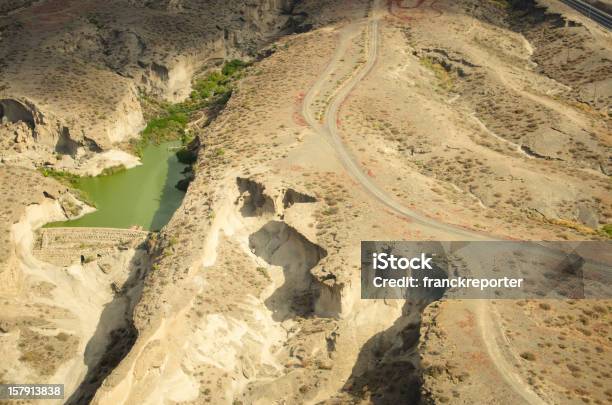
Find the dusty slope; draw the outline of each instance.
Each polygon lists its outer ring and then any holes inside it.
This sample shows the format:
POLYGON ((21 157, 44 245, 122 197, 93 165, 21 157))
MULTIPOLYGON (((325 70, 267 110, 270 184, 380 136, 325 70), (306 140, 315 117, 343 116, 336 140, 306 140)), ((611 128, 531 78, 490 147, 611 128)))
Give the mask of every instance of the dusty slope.
MULTIPOLYGON (((380 56, 373 71, 340 111, 339 126, 347 138, 346 144, 378 186, 396 192, 399 201, 462 227, 478 223, 482 229, 511 236, 525 235, 526 226, 531 237, 552 237, 556 231, 573 238, 575 230, 593 234, 585 227, 565 229, 509 209, 521 222, 512 222, 505 214, 492 217, 470 210, 478 202, 450 182, 435 186, 441 181, 396 157, 397 152, 413 150, 408 156, 445 150, 423 143, 435 136, 430 123, 437 121, 458 136, 438 139, 447 151, 463 148, 484 160, 490 155, 501 167, 517 167, 510 176, 541 176, 537 168, 551 163, 535 163, 524 152, 506 146, 478 145, 451 116, 465 111, 463 106, 445 109, 437 118, 410 111, 420 105, 433 111, 447 100, 444 89, 432 91, 436 79, 411 52, 415 48, 406 42, 406 26, 382 8, 355 3, 340 9, 331 7, 320 14, 324 28, 280 42, 276 53, 253 68, 224 112, 205 132, 196 175, 184 204, 162 236, 154 269, 148 276, 142 300, 136 309, 135 319, 140 335, 133 349, 96 395, 95 403, 179 401, 190 403, 268 403, 282 398, 294 402, 355 402, 394 403, 415 400, 419 397, 419 359, 414 348, 418 338, 419 316, 423 302, 377 304, 357 299, 358 240, 366 239, 450 239, 458 236, 416 223, 383 207, 342 166, 325 131, 306 127, 301 104, 317 77, 324 79, 312 101, 312 112, 322 121, 337 92, 369 58, 370 26, 362 16, 383 16, 380 56), (402 111, 409 111, 410 124, 420 115, 415 125, 422 125, 416 146, 402 137, 413 135, 386 123, 403 118, 402 111), (369 114, 375 122, 371 132, 350 125, 369 114), (419 92, 400 82, 423 83, 419 92), (397 107, 398 101, 411 104, 404 110, 397 107), (354 111, 360 101, 368 111, 354 111), (404 148, 389 140, 407 142, 404 148), (385 159, 376 159, 375 154, 385 154, 385 159)), ((517 382, 500 374, 492 375, 490 382, 508 403, 539 397, 519 375, 517 382)), ((568 154, 567 162, 557 164, 584 169, 584 177, 574 179, 581 192, 596 192, 595 198, 610 198, 603 189, 601 175, 568 154), (591 187, 581 184, 585 179, 593 182, 591 187)), ((515 365, 499 361, 504 342, 491 339, 492 351, 477 352, 503 371, 515 365)), ((473 53, 478 63, 491 62, 493 72, 506 66, 483 51, 473 53)), ((491 29, 503 41, 509 31, 488 24, 480 30, 491 29)), ((546 85, 549 79, 524 71, 532 81, 546 85)), ((422 25, 438 31, 447 26, 425 20, 422 25)), ((426 393, 436 391, 436 381, 427 380, 426 393)), ((584 121, 597 128, 602 122, 586 117, 584 121)), ((482 25, 469 12, 462 18, 482 25)), ((515 199, 527 205, 529 198, 520 194, 515 199)), ((528 50, 518 50, 520 58, 529 59, 528 50)), ((486 179, 501 182, 501 177, 492 173, 486 179)), ((474 392, 467 392, 465 400, 475 400, 474 392)), ((423 353, 432 352, 426 341, 423 353)), ((497 79, 497 86, 511 86, 497 79)), ((548 180, 553 191, 560 189, 548 180)), ((476 333, 490 333, 488 327, 476 333)), ((478 124, 467 128, 478 131, 478 124)))
POLYGON ((477 401, 511 403, 500 398, 515 398, 522 403, 592 403, 601 404, 609 402, 611 393, 608 388, 610 351, 609 336, 611 304, 609 300, 591 301, 514 300, 493 302, 485 308, 477 301, 466 302, 444 301, 431 306, 425 311, 421 330, 423 338, 419 348, 424 372, 423 393, 425 399, 434 402, 467 403, 477 401))
MULTIPOLYGON (((380 302, 359 300, 359 241, 370 239, 464 239, 455 229, 471 228, 516 238, 596 238, 595 229, 610 220, 609 179, 596 163, 609 160, 609 119, 598 100, 575 96, 552 71, 532 71, 533 44, 509 29, 513 17, 494 5, 475 10, 475 2, 420 2, 422 8, 408 10, 403 2, 304 2, 297 10, 318 11, 309 22, 316 30, 280 40, 273 55, 250 68, 223 114, 200 133, 202 145, 194 179, 182 206, 154 244, 153 263, 145 277, 141 265, 115 265, 110 276, 95 264, 67 271, 42 265, 54 278, 56 295, 66 292, 79 274, 101 279, 78 285, 99 292, 85 316, 70 323, 71 339, 49 361, 55 371, 70 367, 70 387, 84 381, 83 351, 100 318, 102 305, 113 300, 118 285, 127 284, 118 297, 122 315, 115 335, 103 326, 102 340, 123 342, 118 352, 98 353, 90 361, 89 375, 72 401, 87 400, 106 376, 95 396, 93 403, 269 403, 284 400, 293 403, 412 403, 422 394, 435 400, 471 403, 488 399, 506 403, 549 401, 605 401, 607 392, 599 386, 609 373, 609 304, 579 303, 575 307, 497 302, 495 311, 479 302, 444 302, 429 308, 421 326, 420 312, 428 301, 380 302), (582 149, 568 143, 545 144, 557 123, 581 136, 593 134, 582 149), (344 167, 328 130, 336 124, 342 148, 370 180, 366 184, 344 167), (425 222, 392 210, 371 192, 373 187, 410 211, 430 218, 425 222), (341 89, 366 65, 374 68, 344 101, 341 89), (527 110, 523 135, 488 129, 502 130, 521 116, 514 106, 527 110), (582 353, 597 369, 589 374, 584 364, 562 359, 565 348, 577 362, 582 353), (303 114, 304 99, 322 126, 308 126, 303 114), (500 100, 499 115, 486 112, 487 100, 500 100), (556 382, 568 372, 573 373, 564 392, 556 382), (575 320, 598 330, 587 336, 575 320), (338 106, 338 119, 329 123, 330 107, 338 106), (535 361, 519 357, 525 351, 535 354, 535 361), (373 53, 373 37, 378 39, 378 53, 373 53), (546 159, 546 152, 563 158, 546 159), (421 364, 426 372, 421 387, 421 364), (371 30, 378 17, 377 34, 371 30), (482 44, 482 37, 497 39, 482 44)), ((605 57, 610 48, 586 22, 587 32, 604 42, 589 74, 598 75, 597 58, 605 57)), ((16 348, 23 328, 14 327, 0 336, 16 348)), ((30 373, 29 378, 42 378, 35 366, 4 371, 30 373)), ((154 10, 178 4, 158 2, 154 10)), ((40 278, 40 264, 28 268, 40 278)), ((60 329, 52 322, 46 326, 55 333, 60 329)), ((87 301, 81 291, 76 299, 87 301)))
POLYGON ((1 166, 0 171, 0 189, 6 197, 0 206, 2 218, 1 236, 3 241, 0 256, 0 278, 2 285, 0 296, 2 308, 0 316, 0 355, 3 360, 0 369, 0 380, 4 383, 30 383, 63 382, 69 395, 87 374, 87 366, 97 363, 113 331, 118 332, 126 327, 126 319, 131 314, 132 292, 121 286, 133 284, 144 268, 142 261, 143 251, 127 245, 120 249, 101 250, 99 241, 80 239, 75 251, 85 244, 90 244, 94 257, 99 254, 103 257, 85 264, 79 262, 79 254, 69 257, 70 266, 57 266, 43 262, 33 255, 34 245, 38 243, 35 230, 46 222, 75 217, 87 211, 62 185, 31 170, 1 166), (20 187, 13 187, 18 179, 20 187))
POLYGON ((76 159, 104 150, 137 135, 145 125, 139 99, 141 92, 151 94, 173 101, 184 99, 191 92, 191 80, 195 73, 225 58, 253 55, 258 47, 280 32, 290 31, 299 25, 300 16, 291 16, 293 4, 290 0, 239 2, 188 0, 174 1, 79 1, 43 0, 0 16, 0 141, 3 159, 18 164, 39 164, 51 159, 55 154, 76 159), (27 128, 16 125, 17 120, 27 123, 27 128))
MULTIPOLYGON (((606 109, 609 91, 596 99, 581 98, 581 88, 597 83, 603 90, 612 80, 608 65, 593 62, 611 58, 610 37, 594 27, 590 38, 581 40, 590 49, 573 49, 593 69, 583 69, 581 78, 570 88, 563 84, 567 65, 540 64, 544 53, 559 52, 562 41, 549 42, 538 37, 529 42, 526 38, 545 29, 552 31, 561 17, 553 15, 524 28, 527 37, 510 30, 515 20, 526 19, 493 3, 479 4, 472 2, 446 3, 437 1, 434 7, 425 1, 420 8, 406 9, 393 5, 390 16, 381 27, 382 45, 378 66, 346 102, 339 126, 348 146, 373 178, 409 206, 428 201, 420 208, 446 222, 454 222, 496 233, 521 238, 528 234, 531 238, 586 237, 610 222, 611 193, 607 167, 610 162, 610 119, 606 109), (371 149, 371 144, 376 144, 376 154, 371 149)), ((585 26, 563 27, 555 29, 548 37, 570 38, 590 35, 585 26)))
POLYGON ((0 300, 2 304, 0 319, 1 358, 0 379, 4 382, 65 382, 69 403, 84 403, 92 396, 101 381, 124 355, 123 350, 131 346, 133 337, 132 306, 138 300, 148 256, 139 238, 133 239, 108 232, 88 231, 69 237, 61 250, 39 249, 42 242, 38 230, 44 223, 81 215, 88 210, 65 187, 31 169, 33 165, 62 165, 72 159, 98 171, 119 159, 125 163, 138 161, 135 157, 110 149, 122 140, 137 134, 143 123, 137 91, 142 90, 170 99, 180 98, 189 92, 193 73, 212 59, 246 55, 278 31, 291 30, 295 20, 290 14, 291 4, 283 2, 240 3, 184 2, 138 4, 134 2, 70 2, 49 0, 34 3, 25 2, 8 15, 4 8, 0 17, 0 189, 4 196, 0 203, 0 300))
MULTIPOLYGON (((344 23, 336 29, 327 28, 281 41, 275 54, 253 67, 221 116, 205 132, 196 176, 184 203, 162 235, 159 255, 146 281, 143 297, 134 314, 139 336, 134 348, 99 390, 93 403, 184 401, 188 403, 269 403, 282 398, 295 403, 324 400, 346 389, 349 398, 367 395, 361 375, 371 369, 371 348, 360 354, 361 347, 378 344, 393 346, 396 334, 408 325, 414 333, 419 315, 410 304, 403 309, 407 314, 392 331, 368 343, 373 336, 392 326, 402 311, 401 303, 359 303, 357 274, 359 240, 371 237, 392 238, 410 237, 404 225, 391 213, 375 209, 376 203, 354 184, 336 159, 324 136, 306 127, 300 114, 302 97, 326 66, 344 23)), ((343 20, 347 15, 359 23, 364 14, 366 4, 354 3, 334 19, 343 20)), ((398 367, 408 373, 415 369, 407 356, 393 361, 388 370, 398 367)), ((406 335, 407 348, 414 344, 415 333, 406 335)), ((416 394, 415 387, 406 386, 402 392, 416 394)))

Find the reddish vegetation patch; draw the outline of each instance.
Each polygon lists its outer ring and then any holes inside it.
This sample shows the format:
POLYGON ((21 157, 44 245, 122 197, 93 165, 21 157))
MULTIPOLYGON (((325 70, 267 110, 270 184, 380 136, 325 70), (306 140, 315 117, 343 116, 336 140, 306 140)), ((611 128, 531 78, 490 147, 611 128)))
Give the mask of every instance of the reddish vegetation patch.
POLYGON ((308 125, 305 119, 301 113, 302 112, 295 111, 293 114, 293 119, 294 123, 300 126, 308 126, 308 125))
POLYGON ((297 94, 294 100, 294 104, 295 110, 293 114, 293 120, 297 125, 302 126, 308 126, 307 122, 306 121, 301 112, 304 98, 305 98, 305 93, 302 91, 297 94))
POLYGON ((385 209, 385 211, 388 215, 398 219, 399 220, 408 223, 412 223, 413 221, 408 217, 402 215, 398 215, 398 214, 391 211, 387 209, 385 209))
MULTIPOLYGON (((408 223, 412 223, 413 222, 409 217, 403 216, 397 216, 397 218, 404 222, 408 223)), ((417 232, 419 231, 414 231, 417 232)))
MULTIPOLYGON (((405 13, 396 11, 394 7, 398 9, 405 10, 415 10, 419 9, 425 2, 425 0, 417 0, 415 5, 411 6, 407 6, 403 5, 404 0, 387 0, 388 13, 402 20, 407 22, 416 18, 416 15, 406 15, 405 13)), ((434 7, 438 0, 433 0, 429 5, 430 9, 436 12, 437 15, 434 17, 440 17, 443 13, 439 8, 434 7)), ((422 15, 418 16, 422 18, 422 15)))
POLYGON ((465 309, 466 316, 462 319, 458 321, 457 320, 457 324, 461 329, 466 330, 470 329, 471 330, 475 329, 475 323, 476 325, 474 313, 467 309, 465 309))
POLYGON ((490 361, 488 355, 487 355, 483 352, 479 351, 477 352, 473 352, 469 354, 469 356, 471 360, 470 364, 481 366, 490 364, 490 361))
POLYGON ((403 9, 411 9, 420 7, 425 1, 426 0, 417 0, 417 3, 413 6, 404 6, 403 4, 403 0, 389 0, 391 4, 392 3, 394 2, 396 5, 396 7, 403 9))

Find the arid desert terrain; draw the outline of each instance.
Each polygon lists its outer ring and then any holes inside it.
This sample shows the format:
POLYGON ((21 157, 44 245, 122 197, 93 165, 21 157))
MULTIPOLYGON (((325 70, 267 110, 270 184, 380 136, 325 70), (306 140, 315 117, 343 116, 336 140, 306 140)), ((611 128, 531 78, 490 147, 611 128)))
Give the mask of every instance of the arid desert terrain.
POLYGON ((0 360, 0 383, 64 383, 65 400, 4 400, 0 403, 133 404, 603 404, 612 403, 612 299, 518 299, 462 300, 422 296, 401 300, 364 300, 360 294, 360 241, 609 240, 612 236, 612 34, 608 29, 558 0, 255 0, 248 2, 210 0, 0 0, 0 360), (183 178, 177 187, 186 192, 162 229, 44 225, 84 217, 96 208, 81 181, 147 167, 147 143, 176 142, 183 178))

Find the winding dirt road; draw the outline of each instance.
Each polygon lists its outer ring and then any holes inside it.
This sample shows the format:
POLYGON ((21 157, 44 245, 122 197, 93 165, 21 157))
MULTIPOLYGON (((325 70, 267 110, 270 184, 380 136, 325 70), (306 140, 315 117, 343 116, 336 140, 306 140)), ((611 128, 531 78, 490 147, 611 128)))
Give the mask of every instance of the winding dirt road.
MULTIPOLYGON (((370 178, 343 142, 338 130, 338 117, 340 108, 349 95, 360 82, 371 72, 377 61, 379 45, 379 17, 377 13, 378 7, 377 1, 367 22, 367 59, 365 64, 335 92, 325 111, 322 121, 316 120, 313 106, 317 96, 321 93, 323 87, 340 64, 346 63, 343 58, 349 46, 349 34, 357 29, 362 22, 352 22, 342 29, 338 45, 332 58, 325 70, 303 98, 302 113, 308 125, 320 134, 330 143, 347 172, 375 199, 380 203, 394 212, 409 219, 413 222, 438 233, 442 232, 450 238, 470 241, 477 240, 492 240, 497 239, 481 233, 438 221, 401 204, 375 183, 370 178)), ((505 338, 491 317, 491 313, 488 302, 484 300, 470 300, 466 304, 477 316, 480 333, 490 358, 508 385, 527 403, 534 405, 545 403, 529 386, 514 369, 512 365, 507 359, 511 354, 500 344, 505 338)))
POLYGON ((331 73, 340 62, 347 46, 346 34, 341 34, 340 44, 327 68, 305 96, 302 109, 302 113, 307 123, 329 140, 343 165, 352 177, 371 195, 385 206, 400 215, 408 218, 413 222, 436 231, 441 231, 451 236, 464 240, 492 240, 488 236, 450 224, 442 223, 423 214, 402 205, 398 202, 371 180, 344 144, 338 130, 338 113, 341 106, 353 89, 369 74, 376 63, 378 55, 378 18, 372 18, 368 24, 368 54, 366 63, 358 72, 337 91, 325 111, 323 122, 317 121, 312 110, 313 101, 320 92, 323 85, 329 78, 331 73))

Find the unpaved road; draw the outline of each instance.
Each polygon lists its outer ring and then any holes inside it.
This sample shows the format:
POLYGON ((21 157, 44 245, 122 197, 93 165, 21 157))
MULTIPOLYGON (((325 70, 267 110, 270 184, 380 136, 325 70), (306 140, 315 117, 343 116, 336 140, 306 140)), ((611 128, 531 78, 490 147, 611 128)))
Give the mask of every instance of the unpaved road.
MULTIPOLYGON (((451 238, 463 240, 489 240, 494 239, 486 235, 450 224, 440 222, 402 205, 370 179, 343 142, 338 129, 338 116, 341 106, 356 86, 371 72, 377 61, 379 42, 377 3, 368 22, 367 61, 363 67, 336 91, 324 114, 322 122, 316 120, 313 110, 313 103, 334 70, 341 64, 349 42, 346 35, 360 22, 354 22, 343 28, 337 48, 328 66, 305 96, 301 112, 309 126, 321 134, 330 142, 342 164, 350 175, 373 197, 386 207, 420 225, 437 233, 442 232, 451 238)), ((529 386, 506 359, 503 348, 498 345, 503 336, 499 336, 498 328, 490 317, 489 301, 475 300, 469 303, 477 316, 480 332, 491 360, 508 385, 527 403, 534 405, 545 403, 529 386)))
MULTIPOLYGON (((305 96, 302 109, 302 114, 309 125, 322 134, 330 141, 338 157, 351 176, 360 183, 365 190, 382 204, 396 213, 408 218, 413 222, 438 233, 441 231, 449 236, 463 240, 491 240, 492 238, 480 233, 459 227, 455 225, 443 223, 402 205, 370 179, 344 144, 337 128, 338 112, 341 106, 351 92, 371 71, 376 63, 378 55, 378 19, 374 17, 368 22, 368 54, 366 63, 358 72, 337 91, 325 112, 325 116, 322 124, 317 121, 312 110, 312 103, 333 70, 340 63, 347 45, 346 35, 341 33, 340 43, 328 67, 305 96)), ((347 31, 354 27, 345 27, 347 31)))
POLYGON ((506 338, 501 330, 498 319, 493 319, 493 309, 486 300, 475 300, 468 305, 473 306, 482 339, 485 344, 489 357, 507 384, 529 404, 534 405, 547 404, 531 388, 529 384, 523 380, 520 374, 516 372, 514 365, 509 362, 505 353, 504 348, 509 347, 509 342, 503 342, 506 338))

